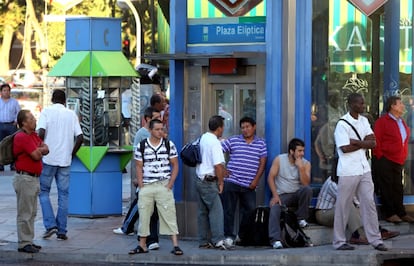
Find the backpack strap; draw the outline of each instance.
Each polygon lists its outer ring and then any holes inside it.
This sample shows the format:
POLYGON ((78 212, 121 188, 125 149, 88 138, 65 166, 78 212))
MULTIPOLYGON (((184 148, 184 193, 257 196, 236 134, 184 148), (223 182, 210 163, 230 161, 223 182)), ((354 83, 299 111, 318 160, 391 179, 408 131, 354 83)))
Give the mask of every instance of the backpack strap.
POLYGON ((140 151, 142 159, 143 165, 144 163, 144 157, 145 145, 147 141, 147 139, 145 139, 141 141, 140 144, 140 151))
POLYGON ((354 126, 348 121, 342 118, 338 120, 338 122, 341 121, 343 121, 347 123, 354 131, 359 139, 360 140, 362 140, 358 132, 354 126))
MULTIPOLYGON (((140 142, 140 152, 142 157, 142 161, 144 165, 144 156, 145 146, 147 142, 147 139, 145 139, 140 142)), ((169 160, 170 154, 170 149, 171 151, 170 142, 167 138, 163 138, 163 144, 165 145, 167 152, 168 158, 169 160)), ((156 150, 155 152, 157 152, 156 150)))
POLYGON ((168 159, 170 158, 170 152, 171 146, 170 148, 170 143, 169 139, 165 138, 163 138, 163 141, 167 151, 168 159))

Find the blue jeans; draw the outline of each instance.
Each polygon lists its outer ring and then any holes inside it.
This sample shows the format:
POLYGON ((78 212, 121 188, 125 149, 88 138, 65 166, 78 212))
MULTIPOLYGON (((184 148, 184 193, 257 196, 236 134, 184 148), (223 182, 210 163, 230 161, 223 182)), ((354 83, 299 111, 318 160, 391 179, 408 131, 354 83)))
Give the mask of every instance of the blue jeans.
POLYGON ((248 187, 243 187, 239 185, 235 184, 231 182, 224 182, 224 190, 222 195, 224 210, 224 233, 225 237, 230 237, 235 240, 234 223, 235 213, 237 205, 237 202, 239 202, 239 221, 244 221, 242 220, 248 219, 249 214, 255 209, 256 205, 256 192, 248 187))
POLYGON ((215 244, 224 238, 223 226, 224 227, 223 209, 220 197, 219 197, 217 181, 211 182, 203 181, 196 176, 195 179, 196 187, 198 194, 198 233, 200 244, 204 244, 208 242, 215 244), (211 240, 208 238, 211 232, 211 240))
POLYGON ((53 227, 58 229, 58 234, 66 234, 68 210, 69 182, 70 166, 66 167, 52 166, 44 163, 42 172, 40 176, 40 192, 39 199, 42 210, 43 219, 43 223, 47 231, 53 227), (58 209, 55 217, 53 209, 51 203, 49 195, 53 179, 55 179, 57 188, 58 196, 58 209))

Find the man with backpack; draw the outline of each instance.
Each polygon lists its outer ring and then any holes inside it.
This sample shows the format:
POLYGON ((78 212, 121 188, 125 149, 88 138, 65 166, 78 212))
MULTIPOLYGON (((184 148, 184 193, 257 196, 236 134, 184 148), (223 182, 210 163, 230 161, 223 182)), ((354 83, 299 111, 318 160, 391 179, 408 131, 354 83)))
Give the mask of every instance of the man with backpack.
POLYGON ((129 252, 129 254, 134 254, 149 253, 146 244, 147 236, 149 235, 150 219, 154 211, 154 202, 157 206, 158 214, 160 218, 160 234, 171 235, 173 246, 172 254, 177 255, 182 255, 183 251, 179 248, 177 239, 178 229, 174 197, 172 189, 178 173, 178 154, 174 143, 164 138, 164 133, 162 121, 158 119, 152 119, 149 124, 149 128, 151 136, 145 140, 145 146, 143 154, 140 150, 136 149, 135 153, 137 182, 139 189, 138 199, 139 217, 138 235, 140 237, 138 246, 129 252), (168 153, 168 144, 170 148, 168 153))
POLYGON ((367 118, 362 115, 365 109, 365 101, 363 96, 357 93, 353 93, 348 96, 347 102, 349 107, 349 112, 341 118, 348 122, 340 120, 337 124, 334 134, 339 159, 337 169, 337 174, 339 178, 338 185, 338 194, 335 209, 333 243, 333 247, 338 250, 354 250, 355 248, 347 243, 345 230, 349 217, 353 198, 355 194, 360 202, 361 215, 365 232, 369 243, 377 250, 382 251, 387 251, 388 249, 383 243, 379 229, 378 218, 376 207, 374 200, 374 186, 371 174, 371 168, 366 157, 366 150, 376 147, 376 139, 367 118))
MULTIPOLYGON (((131 203, 130 207, 121 227, 112 230, 116 234, 124 234, 128 235, 134 232, 135 223, 138 223, 138 219, 139 215, 138 210, 138 194, 139 190, 138 185, 136 181, 136 177, 132 175, 131 181, 136 188, 136 197, 131 203)), ((145 144, 141 141, 145 140, 151 136, 149 129, 149 124, 152 119, 160 119, 161 117, 160 113, 152 107, 147 107, 144 111, 144 118, 145 122, 144 126, 139 129, 136 133, 134 140, 133 147, 141 153, 141 156, 145 149, 145 144)), ((159 219, 156 206, 153 213, 151 217, 150 226, 150 234, 147 239, 147 245, 149 250, 155 250, 159 249, 158 226, 158 221, 159 219)), ((135 160, 132 162, 135 163, 135 160)))
POLYGON ((201 163, 196 165, 196 175, 194 179, 197 192, 198 204, 198 213, 197 217, 199 244, 199 248, 210 248, 227 249, 231 247, 224 238, 224 223, 222 202, 219 195, 222 193, 224 185, 224 178, 227 174, 224 164, 225 160, 221 145, 219 139, 222 135, 224 131, 224 117, 215 115, 210 118, 208 123, 209 131, 203 134, 200 140, 200 145, 201 163))
POLYGON ((299 227, 303 228, 307 226, 307 221, 309 214, 309 207, 312 197, 312 189, 309 184, 311 180, 310 176, 311 164, 304 157, 305 142, 294 137, 289 143, 288 148, 288 153, 281 154, 274 159, 268 176, 268 184, 272 194, 272 197, 269 204, 271 208, 269 218, 269 235, 270 243, 274 249, 279 249, 283 248, 280 223, 283 206, 290 208, 297 207, 296 213, 299 227))

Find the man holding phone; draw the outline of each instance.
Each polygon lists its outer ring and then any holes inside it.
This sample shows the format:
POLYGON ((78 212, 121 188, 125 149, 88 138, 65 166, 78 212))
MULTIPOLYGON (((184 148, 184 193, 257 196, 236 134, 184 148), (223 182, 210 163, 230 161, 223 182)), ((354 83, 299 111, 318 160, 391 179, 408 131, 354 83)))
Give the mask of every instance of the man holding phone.
POLYGON ((289 143, 288 148, 288 153, 281 154, 274 159, 268 177, 268 185, 272 193, 272 197, 269 204, 270 208, 269 223, 269 235, 270 243, 274 249, 284 248, 281 242, 280 217, 282 206, 298 208, 295 213, 298 219, 299 226, 303 228, 309 224, 306 221, 309 215, 309 207, 312 197, 313 192, 310 186, 311 176, 310 178, 311 165, 309 161, 304 158, 304 154, 305 144, 303 140, 294 137, 289 143))

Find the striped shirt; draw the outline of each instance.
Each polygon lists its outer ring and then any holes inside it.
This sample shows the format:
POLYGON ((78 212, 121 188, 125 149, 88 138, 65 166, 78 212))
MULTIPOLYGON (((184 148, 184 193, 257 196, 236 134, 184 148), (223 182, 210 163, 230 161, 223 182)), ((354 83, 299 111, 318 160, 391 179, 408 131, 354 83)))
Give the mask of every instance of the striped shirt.
POLYGON ((327 209, 332 209, 335 205, 337 194, 337 192, 338 188, 336 183, 331 180, 331 177, 328 177, 328 178, 324 183, 319 193, 317 200, 316 209, 326 210, 327 209))
POLYGON ((230 159, 227 165, 227 169, 230 173, 229 178, 226 178, 225 181, 234 183, 243 187, 249 187, 250 183, 254 180, 258 170, 261 158, 267 157, 267 147, 264 139, 254 136, 252 143, 247 143, 242 135, 237 135, 227 139, 222 142, 222 148, 224 153, 229 153, 230 159))
POLYGON ((148 137, 146 143, 145 141, 144 158, 144 162, 141 154, 139 143, 135 150, 135 154, 134 158, 139 161, 143 161, 144 163, 143 170, 143 180, 144 184, 151 183, 167 179, 170 179, 171 176, 170 159, 178 156, 176 147, 172 141, 170 141, 170 155, 167 154, 167 149, 163 140, 161 140, 158 146, 152 146, 148 137))
POLYGON ((0 123, 4 123, 13 122, 17 121, 17 115, 21 108, 17 100, 13 98, 10 98, 6 101, 0 98, 0 123))

